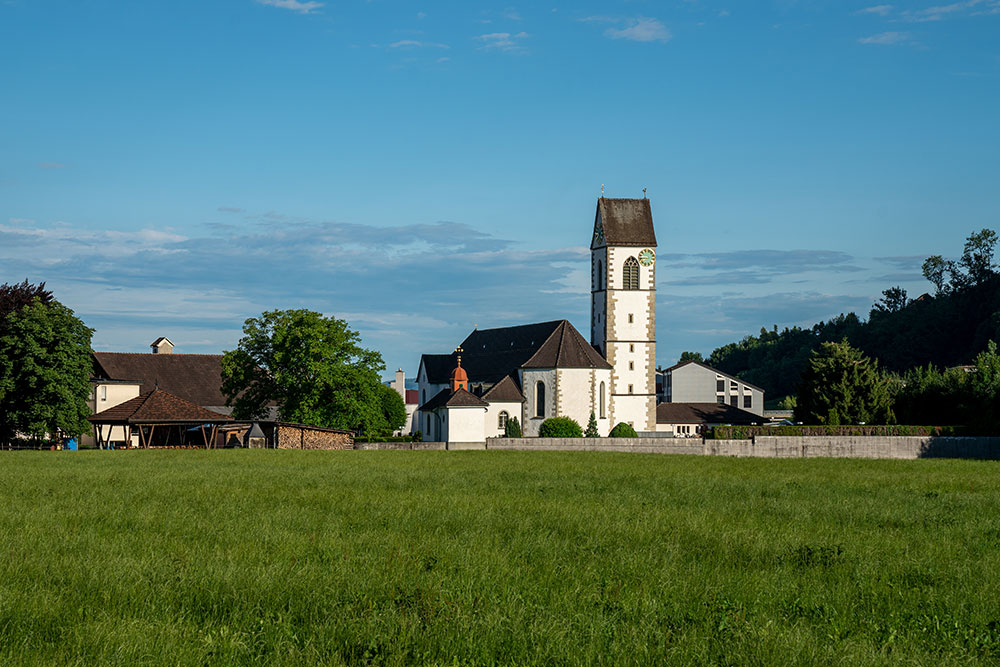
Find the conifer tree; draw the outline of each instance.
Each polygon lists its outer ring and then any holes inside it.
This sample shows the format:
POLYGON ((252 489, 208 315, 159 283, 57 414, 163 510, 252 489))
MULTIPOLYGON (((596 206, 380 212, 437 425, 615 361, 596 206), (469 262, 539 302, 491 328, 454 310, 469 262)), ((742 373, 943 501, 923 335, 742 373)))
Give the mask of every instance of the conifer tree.
POLYGON ((595 413, 592 411, 590 414, 589 422, 585 432, 585 437, 590 438, 595 438, 599 437, 598 426, 595 413))

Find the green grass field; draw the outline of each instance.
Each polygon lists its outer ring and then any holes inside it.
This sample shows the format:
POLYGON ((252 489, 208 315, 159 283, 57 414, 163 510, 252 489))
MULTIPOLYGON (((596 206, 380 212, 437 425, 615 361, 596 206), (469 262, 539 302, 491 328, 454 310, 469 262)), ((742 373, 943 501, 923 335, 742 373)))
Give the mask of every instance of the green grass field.
POLYGON ((969 461, 762 460, 591 453, 418 452, 130 451, 0 453, 0 664, 441 664, 959 664, 1000 662, 1000 463, 969 461))

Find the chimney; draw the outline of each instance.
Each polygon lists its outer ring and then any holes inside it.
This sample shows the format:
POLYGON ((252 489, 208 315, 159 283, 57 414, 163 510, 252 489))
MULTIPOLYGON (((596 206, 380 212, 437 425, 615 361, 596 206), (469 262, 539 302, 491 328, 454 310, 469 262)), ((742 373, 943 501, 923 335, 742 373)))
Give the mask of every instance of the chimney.
POLYGON ((170 340, 165 337, 160 337, 150 344, 153 354, 171 354, 175 345, 170 340))
POLYGON ((392 386, 405 401, 405 374, 402 369, 398 369, 395 373, 395 379, 392 386))

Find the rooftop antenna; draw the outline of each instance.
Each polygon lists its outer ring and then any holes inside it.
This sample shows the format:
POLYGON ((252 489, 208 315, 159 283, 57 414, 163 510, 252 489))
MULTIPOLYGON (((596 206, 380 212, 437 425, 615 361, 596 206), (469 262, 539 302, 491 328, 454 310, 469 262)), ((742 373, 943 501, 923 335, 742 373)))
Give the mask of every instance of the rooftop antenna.
POLYGON ((646 191, 647 193, 647 189, 644 186, 643 190, 643 194, 645 196, 642 198, 646 199, 647 198, 646 191))

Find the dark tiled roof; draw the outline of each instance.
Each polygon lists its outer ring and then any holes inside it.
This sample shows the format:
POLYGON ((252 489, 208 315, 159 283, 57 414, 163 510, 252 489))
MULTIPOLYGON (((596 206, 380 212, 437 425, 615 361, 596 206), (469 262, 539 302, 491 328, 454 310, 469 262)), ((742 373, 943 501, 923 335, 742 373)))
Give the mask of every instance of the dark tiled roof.
POLYGON ((158 388, 201 406, 215 405, 221 406, 226 404, 226 399, 222 392, 221 355, 130 353, 94 352, 95 377, 99 379, 120 380, 130 380, 140 382, 143 390, 149 391, 158 388))
POLYGON ((525 368, 589 368, 612 369, 611 365, 596 351, 568 321, 562 320, 557 328, 553 333, 530 359, 521 366, 525 368))
POLYGON ((519 402, 523 401, 523 395, 517 383, 512 376, 509 375, 504 377, 501 381, 497 383, 484 394, 482 398, 488 402, 519 402))
POLYGON ((88 417, 89 421, 96 423, 122 422, 131 423, 218 423, 232 421, 229 417, 206 409, 163 390, 153 390, 113 407, 88 417))
POLYGON ((614 199, 601 197, 598 201, 596 215, 600 215, 602 221, 606 245, 637 246, 656 247, 656 241, 649 199, 614 199))
POLYGON ((727 404, 709 403, 659 403, 657 407, 657 423, 672 424, 725 424, 744 425, 765 423, 766 419, 727 404))
POLYGON ((482 399, 464 389, 460 388, 453 394, 450 388, 445 388, 417 409, 423 412, 429 412, 442 407, 485 407, 489 404, 482 399))
MULTIPOLYGON (((474 331, 462 342, 462 365, 472 383, 494 384, 523 367, 554 367, 557 359, 560 367, 611 368, 607 363, 567 320, 557 320, 548 322, 474 331)), ((456 354, 446 355, 423 355, 421 360, 431 384, 446 384, 457 363, 456 354)))
POLYGON ((725 372, 709 366, 701 362, 694 360, 686 360, 688 361, 681 362, 660 372, 670 372, 690 364, 695 364, 701 367, 730 379, 737 381, 753 389, 763 392, 765 391, 763 389, 732 375, 725 372))

